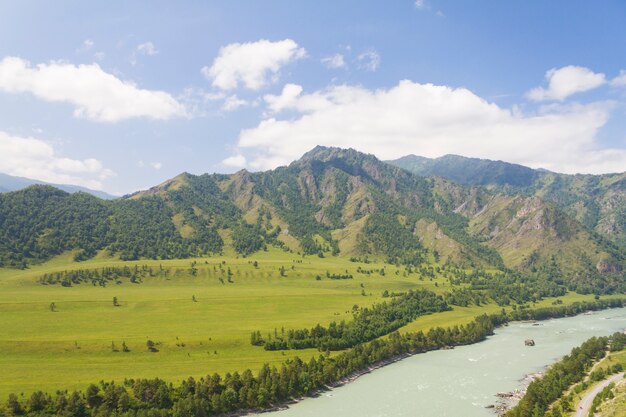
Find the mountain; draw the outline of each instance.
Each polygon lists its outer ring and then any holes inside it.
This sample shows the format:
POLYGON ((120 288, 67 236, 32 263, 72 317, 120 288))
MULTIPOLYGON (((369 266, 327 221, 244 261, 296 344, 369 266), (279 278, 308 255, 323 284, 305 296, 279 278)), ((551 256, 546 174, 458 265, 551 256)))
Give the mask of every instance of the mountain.
POLYGON ((616 243, 626 247, 626 172, 614 174, 594 175, 573 175, 561 174, 543 170, 537 170, 511 163, 448 155, 435 159, 431 159, 413 155, 409 155, 396 160, 386 162, 419 175, 442 177, 466 186, 483 186, 493 191, 509 195, 535 196, 561 209, 584 225, 616 243))
POLYGON ((447 155, 434 159, 413 155, 408 155, 392 161, 386 161, 391 164, 408 170, 416 174, 424 176, 438 176, 449 179, 457 183, 465 185, 479 185, 484 186, 494 184, 519 188, 531 186, 547 171, 539 171, 520 165, 500 161, 496 161, 474 158, 470 158, 454 155, 447 155))
POLYGON ((243 170, 231 175, 193 175, 184 173, 150 189, 114 201, 105 201, 83 193, 69 194, 49 186, 35 186, 15 192, 0 194, 0 263, 22 267, 27 262, 43 260, 69 249, 78 249, 77 260, 91 257, 99 250, 107 250, 123 259, 156 258, 181 258, 233 250, 245 257, 270 245, 294 252, 325 257, 336 255, 358 258, 375 257, 394 263, 417 266, 449 264, 464 268, 511 270, 532 276, 560 276, 575 287, 607 276, 622 280, 626 263, 624 247, 607 239, 558 207, 533 195, 513 194, 485 187, 465 186, 440 177, 424 177, 351 149, 317 147, 288 166, 269 171, 253 173, 243 170))
POLYGON ((0 173, 0 193, 20 190, 33 185, 50 185, 61 190, 71 193, 84 192, 106 200, 114 199, 116 197, 101 191, 93 190, 80 186, 61 184, 52 184, 37 180, 34 180, 22 177, 13 176, 6 174, 0 173))

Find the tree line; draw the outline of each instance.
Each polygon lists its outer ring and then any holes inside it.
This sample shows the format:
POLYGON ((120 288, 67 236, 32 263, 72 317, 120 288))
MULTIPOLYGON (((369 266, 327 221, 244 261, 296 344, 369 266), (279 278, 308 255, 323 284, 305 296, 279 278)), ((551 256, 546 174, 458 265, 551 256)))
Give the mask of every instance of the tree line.
POLYGON ((251 344, 264 347, 265 350, 278 350, 316 348, 322 351, 329 350, 340 350, 353 347, 359 344, 370 341, 396 330, 420 316, 428 314, 451 310, 443 298, 428 290, 411 290, 406 294, 393 299, 387 302, 376 304, 369 308, 353 308, 353 321, 331 322, 326 328, 319 324, 310 329, 290 329, 286 331, 269 333, 266 338, 261 337, 261 331, 251 332, 251 344))
POLYGON ((166 277, 170 274, 170 269, 161 267, 156 270, 149 266, 145 265, 136 265, 133 267, 126 266, 122 267, 105 267, 98 269, 82 269, 49 273, 44 274, 39 278, 39 282, 44 285, 54 285, 58 284, 67 287, 84 283, 90 283, 95 286, 105 286, 109 283, 120 283, 122 278, 129 279, 131 283, 141 283, 144 278, 159 277, 166 277))

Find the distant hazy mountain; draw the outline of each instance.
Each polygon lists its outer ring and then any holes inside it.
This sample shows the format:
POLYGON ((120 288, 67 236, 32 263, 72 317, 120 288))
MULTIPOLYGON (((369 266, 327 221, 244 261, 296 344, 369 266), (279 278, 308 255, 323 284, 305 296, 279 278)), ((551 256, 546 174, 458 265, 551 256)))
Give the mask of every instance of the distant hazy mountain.
POLYGON ((50 185, 62 190, 70 193, 81 192, 85 192, 103 199, 113 199, 117 197, 101 191, 92 190, 84 187, 72 185, 45 183, 47 182, 20 177, 13 176, 6 174, 0 173, 0 192, 6 192, 15 191, 34 185, 50 185))
POLYGON ((454 155, 447 155, 434 159, 413 155, 408 155, 392 161, 387 162, 423 176, 439 176, 464 185, 486 185, 495 184, 503 186, 522 187, 530 186, 548 171, 538 171, 521 165, 498 161, 474 158, 470 158, 454 155))
POLYGON ((448 155, 435 159, 431 159, 413 155, 387 162, 416 174, 426 176, 437 176, 451 180, 459 184, 473 186, 484 186, 490 190, 512 196, 516 195, 535 196, 562 209, 589 228, 622 245, 626 245, 626 172, 613 174, 595 175, 570 175, 532 169, 524 166, 505 162, 463 157, 454 155, 448 155))

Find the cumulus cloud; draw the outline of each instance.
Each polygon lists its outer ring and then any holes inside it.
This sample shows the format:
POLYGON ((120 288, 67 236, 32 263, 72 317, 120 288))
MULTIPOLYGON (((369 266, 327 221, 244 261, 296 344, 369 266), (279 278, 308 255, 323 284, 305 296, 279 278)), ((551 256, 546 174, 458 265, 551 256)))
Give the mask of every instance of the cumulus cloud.
POLYGON ((414 4, 416 9, 422 9, 426 8, 426 1, 424 0, 415 0, 414 4))
POLYGON ((373 50, 369 50, 362 53, 358 55, 357 59, 358 67, 367 71, 375 72, 380 66, 381 61, 380 56, 377 51, 373 50))
POLYGON ((258 90, 277 80, 279 71, 284 66, 307 55, 305 49, 298 46, 296 42, 290 39, 273 42, 263 39, 255 42, 243 43, 233 43, 221 48, 218 55, 210 67, 203 67, 202 72, 207 79, 211 80, 213 86, 223 90, 231 90, 236 88, 241 84, 250 90, 258 90))
POLYGON ((332 69, 344 68, 346 67, 346 63, 342 54, 336 53, 334 55, 322 58, 321 61, 327 68, 332 69))
POLYGON ((167 119, 186 116, 185 107, 169 94, 161 91, 141 89, 131 82, 121 80, 113 75, 102 70, 98 64, 76 66, 68 63, 54 62, 33 66, 25 60, 15 57, 8 57, 0 61, 0 91, 11 93, 30 93, 46 101, 72 103, 75 107, 74 116, 101 122, 116 122, 127 119, 136 118, 167 119))
POLYGON ((285 87, 281 96, 266 96, 265 100, 273 110, 291 110, 298 113, 297 117, 281 119, 275 116, 264 119, 256 127, 240 131, 236 152, 249 156, 248 167, 255 169, 268 169, 287 164, 317 145, 351 147, 374 154, 383 159, 392 159, 408 154, 436 157, 450 153, 474 157, 504 160, 566 173, 584 172, 593 173, 622 171, 626 165, 626 149, 600 149, 595 139, 596 133, 607 122, 611 109, 611 103, 598 103, 586 105, 559 105, 545 106, 539 113, 523 114, 520 110, 500 107, 483 99, 467 89, 416 83, 406 80, 389 89, 373 90, 350 85, 336 86, 309 94, 302 94, 298 86, 285 87))
POLYGON ((160 162, 153 162, 149 165, 156 170, 160 170, 162 167, 162 163, 160 162))
POLYGON ((606 83, 605 75, 601 73, 595 73, 588 68, 570 65, 558 69, 554 68, 547 71, 545 77, 548 82, 548 88, 538 87, 531 90, 527 93, 528 98, 535 101, 553 100, 557 100, 561 101, 576 93, 588 91, 599 87, 606 83))
POLYGON ((0 171, 11 175, 24 177, 52 183, 81 185, 98 190, 102 190, 102 181, 114 175, 112 171, 104 167, 100 161, 92 158, 81 160, 67 158, 57 155, 53 147, 48 143, 42 140, 30 137, 19 137, 0 131, 0 171))
POLYGON ((279 112, 286 108, 294 107, 296 100, 303 90, 302 86, 295 84, 286 84, 283 88, 281 95, 265 95, 263 98, 268 105, 269 109, 274 112, 279 112))

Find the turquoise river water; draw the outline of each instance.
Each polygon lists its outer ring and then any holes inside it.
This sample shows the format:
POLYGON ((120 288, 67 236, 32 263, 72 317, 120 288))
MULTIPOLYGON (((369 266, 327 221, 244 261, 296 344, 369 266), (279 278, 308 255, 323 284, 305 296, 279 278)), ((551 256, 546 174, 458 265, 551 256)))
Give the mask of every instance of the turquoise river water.
POLYGON ((286 410, 264 413, 262 417, 324 417, 328 416, 349 417, 493 417, 495 412, 484 407, 497 403, 496 393, 520 388, 526 375, 541 371, 590 337, 607 335, 626 329, 626 308, 595 312, 591 314, 531 323, 514 323, 496 330, 496 334, 485 341, 477 344, 415 355, 362 376, 350 383, 293 405, 286 410), (524 339, 533 339, 537 344, 533 347, 525 346, 524 339))

